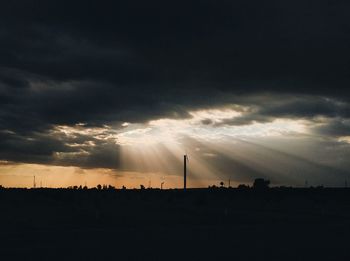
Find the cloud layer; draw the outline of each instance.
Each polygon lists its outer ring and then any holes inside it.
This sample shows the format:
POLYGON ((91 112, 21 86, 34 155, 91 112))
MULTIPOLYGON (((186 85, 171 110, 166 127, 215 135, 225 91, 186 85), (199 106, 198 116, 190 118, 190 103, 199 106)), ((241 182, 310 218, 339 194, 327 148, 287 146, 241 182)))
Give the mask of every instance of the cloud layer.
MULTIPOLYGON (((284 1, 280 3, 255 1, 115 1, 111 4, 98 1, 37 1, 33 3, 19 0, 0 3, 0 160, 60 165, 70 165, 88 168, 122 168, 118 135, 125 130, 123 123, 140 124, 147 128, 150 121, 164 118, 181 120, 193 118, 190 112, 220 108, 234 108, 241 116, 218 121, 214 118, 204 118, 198 124, 214 129, 226 126, 247 126, 258 123, 270 123, 278 119, 306 120, 313 139, 318 137, 343 147, 343 155, 348 155, 347 141, 350 134, 349 110, 350 58, 350 21, 349 17, 350 5, 347 1, 284 1), (63 128, 72 128, 66 133, 63 128)), ((221 156, 221 166, 230 166, 221 156)))

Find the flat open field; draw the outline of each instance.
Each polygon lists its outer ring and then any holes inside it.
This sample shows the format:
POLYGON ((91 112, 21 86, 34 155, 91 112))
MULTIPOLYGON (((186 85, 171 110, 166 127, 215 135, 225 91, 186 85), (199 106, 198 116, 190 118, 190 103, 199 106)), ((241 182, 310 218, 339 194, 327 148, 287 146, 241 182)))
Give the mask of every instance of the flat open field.
POLYGON ((194 189, 184 192, 180 190, 116 190, 24 189, 0 189, 0 260, 174 260, 350 260, 350 189, 282 189, 274 188, 266 191, 227 189, 194 189))

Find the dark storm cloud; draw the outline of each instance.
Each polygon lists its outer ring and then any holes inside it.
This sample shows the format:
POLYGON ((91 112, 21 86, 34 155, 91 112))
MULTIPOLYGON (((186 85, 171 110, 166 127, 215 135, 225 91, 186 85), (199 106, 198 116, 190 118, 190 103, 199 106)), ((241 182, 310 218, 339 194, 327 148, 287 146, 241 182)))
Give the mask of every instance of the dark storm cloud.
MULTIPOLYGON (((347 1, 284 1, 278 2, 240 1, 114 1, 110 3, 98 1, 17 1, 3 1, 0 5, 0 129, 3 136, 0 151, 1 158, 25 161, 52 162, 53 152, 69 152, 73 150, 56 137, 46 135, 56 124, 73 126, 82 122, 89 126, 102 126, 106 124, 120 124, 124 122, 144 122, 162 117, 181 118, 190 117, 189 110, 234 103, 256 109, 225 124, 246 124, 270 121, 277 117, 292 118, 312 118, 319 116, 349 118, 350 48, 350 20, 348 16, 350 5, 347 1), (256 100, 264 92, 273 96, 268 103, 256 100)), ((114 147, 108 143, 90 152, 95 158, 84 157, 83 162, 73 157, 65 160, 70 164, 87 165, 91 162, 100 162, 114 147)), ((107 158, 105 166, 114 165, 107 158)), ((203 124, 212 124, 208 118, 203 124)))
MULTIPOLYGON (((241 116, 230 119, 227 119, 214 125, 222 125, 226 124, 231 125, 248 125, 256 122, 260 123, 271 122, 277 118, 296 119, 306 119, 314 121, 319 121, 318 117, 330 118, 331 119, 336 118, 347 119, 350 115, 350 105, 345 102, 340 102, 336 100, 317 96, 308 96, 289 95, 285 96, 278 96, 272 97, 254 98, 252 102, 249 99, 237 102, 237 103, 241 102, 246 105, 250 105, 253 106, 241 116)), ((333 120, 326 120, 326 125, 333 125, 333 120)))
MULTIPOLYGON (((192 2, 170 1, 125 1, 106 4, 90 1, 78 2, 66 4, 61 1, 38 1, 34 4, 23 1, 14 1, 2 7, 2 53, 4 66, 11 66, 59 80, 95 78, 116 82, 167 83, 194 81, 198 86, 200 82, 220 84, 222 89, 233 88, 226 83, 235 83, 245 89, 265 88, 291 90, 307 88, 306 92, 313 92, 316 84, 322 85, 323 91, 334 92, 327 79, 338 84, 348 79, 349 60, 347 47, 350 41, 348 33, 350 23, 346 12, 350 5, 343 0, 332 3, 325 1, 291 1, 280 3, 260 3, 260 1, 198 1, 192 2)), ((339 92, 346 90, 337 85, 339 92)))
POLYGON ((20 136, 10 132, 0 132, 0 157, 7 160, 15 162, 33 163, 50 164, 66 166, 79 166, 85 168, 116 168, 120 167, 119 156, 119 145, 115 144, 115 140, 108 139, 104 140, 97 139, 90 135, 80 135, 74 134, 74 136, 70 137, 62 133, 53 135, 50 133, 36 133, 29 136, 20 136))
POLYGON ((322 135, 329 136, 334 136, 339 137, 346 136, 350 136, 350 120, 345 120, 341 119, 337 118, 339 119, 334 119, 330 121, 315 128, 316 132, 322 135))

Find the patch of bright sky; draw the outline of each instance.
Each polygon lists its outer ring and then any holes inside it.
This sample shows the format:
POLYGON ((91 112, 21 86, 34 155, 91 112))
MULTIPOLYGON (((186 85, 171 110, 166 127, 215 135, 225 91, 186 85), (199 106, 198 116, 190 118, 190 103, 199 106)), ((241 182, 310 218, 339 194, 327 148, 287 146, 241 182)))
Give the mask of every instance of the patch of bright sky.
MULTIPOLYGON (((78 134, 79 135, 89 136, 93 137, 98 140, 117 139, 117 131, 110 128, 112 127, 105 125, 102 127, 87 127, 83 124, 80 123, 73 126, 58 125, 52 130, 52 134, 59 136, 60 134, 64 134, 66 136, 70 138, 76 138, 78 134)), ((95 144, 91 143, 89 145, 93 146, 95 144)))
POLYGON ((342 142, 349 143, 350 145, 350 136, 343 136, 337 139, 339 140, 337 141, 342 142))
MULTIPOLYGON (((222 108, 218 109, 213 109, 190 111, 191 118, 181 119, 170 119, 166 118, 151 121, 146 124, 139 124, 126 122, 122 124, 123 129, 115 129, 109 126, 97 127, 87 127, 83 124, 78 124, 74 126, 56 126, 51 132, 57 136, 62 135, 73 138, 79 135, 83 135, 91 137, 95 139, 104 140, 110 139, 121 145, 136 145, 140 144, 147 145, 154 145, 158 143, 171 144, 179 144, 181 137, 188 137, 200 140, 223 140, 229 137, 237 137, 241 138, 248 137, 253 137, 282 136, 301 134, 308 134, 310 127, 310 122, 305 120, 285 119, 276 119, 272 122, 260 123, 255 123, 247 125, 235 125, 219 124, 224 121, 242 116, 245 112, 245 108, 222 108)), ((93 141, 85 145, 94 146, 93 141)), ((79 144, 71 144, 72 147, 79 144)))
POLYGON ((271 122, 263 123, 255 123, 248 125, 235 126, 227 125, 214 125, 228 119, 231 119, 242 116, 242 112, 231 109, 214 109, 212 110, 202 110, 189 112, 192 117, 188 119, 162 119, 150 121, 147 125, 135 124, 128 124, 118 136, 118 142, 123 145, 141 144, 152 145, 158 143, 179 143, 179 137, 185 136, 197 139, 213 140, 222 139, 229 137, 260 137, 285 135, 306 134, 308 131, 307 123, 305 120, 277 119, 271 122), (204 124, 203 121, 209 122, 209 124, 204 124))

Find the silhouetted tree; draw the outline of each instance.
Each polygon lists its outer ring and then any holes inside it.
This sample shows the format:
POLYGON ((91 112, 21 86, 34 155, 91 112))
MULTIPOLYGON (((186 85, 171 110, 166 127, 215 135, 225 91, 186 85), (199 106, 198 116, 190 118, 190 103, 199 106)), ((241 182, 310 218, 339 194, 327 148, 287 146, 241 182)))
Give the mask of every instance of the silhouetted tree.
POLYGON ((140 187, 141 190, 144 190, 145 188, 145 186, 141 184, 140 187))
POLYGON ((98 191, 99 190, 103 189, 102 188, 102 187, 99 183, 97 186, 98 191))
POLYGON ((224 186, 224 182, 222 180, 220 183, 221 188, 225 187, 224 186))
POLYGON ((110 185, 108 185, 108 190, 114 190, 116 188, 114 186, 110 185))
POLYGON ((237 188, 241 190, 244 190, 249 189, 249 186, 248 186, 244 184, 239 184, 237 188))

